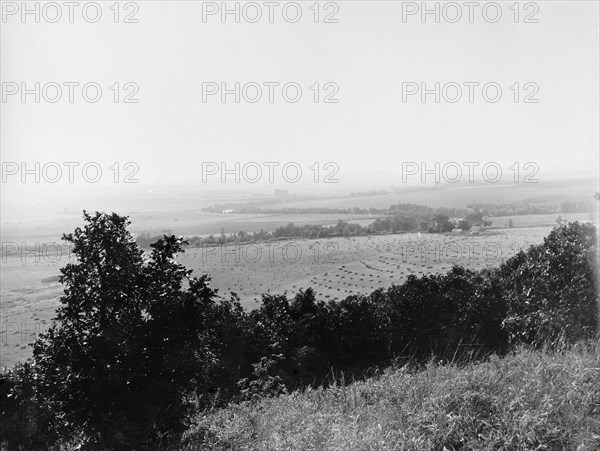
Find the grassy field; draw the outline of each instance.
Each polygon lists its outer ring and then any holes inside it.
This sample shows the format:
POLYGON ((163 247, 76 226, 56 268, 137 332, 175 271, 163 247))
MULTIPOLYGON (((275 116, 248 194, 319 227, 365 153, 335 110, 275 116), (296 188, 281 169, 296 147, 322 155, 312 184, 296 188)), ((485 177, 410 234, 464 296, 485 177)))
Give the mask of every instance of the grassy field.
MULTIPOLYGON (((245 308, 255 308, 263 293, 295 293, 301 288, 313 287, 319 300, 340 300, 352 294, 366 294, 377 288, 401 283, 411 274, 418 276, 446 271, 456 264, 475 269, 498 265, 528 244, 539 243, 549 231, 549 227, 510 228, 480 236, 458 235, 405 234, 291 241, 205 248, 191 248, 179 256, 179 262, 193 270, 196 277, 208 273, 212 278, 211 285, 219 290, 219 294, 226 296, 231 292, 238 293, 245 308)), ((6 258, 2 263, 0 303, 2 313, 0 320, 0 365, 10 365, 31 355, 29 344, 35 340, 36 334, 45 330, 58 304, 63 287, 57 282, 42 283, 43 279, 59 274, 60 268, 69 262, 69 256, 64 255, 60 258, 44 256, 38 258, 30 257, 25 262, 16 256, 6 258)))
MULTIPOLYGON (((494 230, 480 236, 460 235, 401 234, 310 240, 302 240, 207 248, 191 248, 179 256, 179 262, 194 270, 194 276, 209 274, 212 278, 211 285, 219 290, 219 294, 226 296, 231 292, 238 293, 245 308, 255 308, 263 293, 296 293, 298 289, 312 287, 321 300, 340 300, 352 294, 366 294, 376 289, 402 283, 408 276, 446 272, 454 263, 474 269, 498 265, 527 245, 540 243, 549 232, 556 218, 552 215, 514 217, 515 228, 501 228, 508 218, 492 218, 494 230)), ((68 263, 70 257, 64 253, 59 259, 54 254, 41 256, 27 255, 26 259, 13 255, 2 259, 0 279, 0 365, 11 365, 32 355, 28 344, 33 342, 38 333, 45 330, 57 306, 63 287, 56 282, 41 283, 43 279, 58 275, 61 267, 68 263)), ((326 224, 337 219, 326 215, 312 215, 303 218, 272 215, 246 215, 251 217, 242 218, 228 217, 228 228, 243 229, 248 223, 268 230, 268 224, 300 221, 326 224)), ((569 220, 588 220, 590 214, 562 215, 569 220)))
POLYGON ((526 227, 551 227, 556 225, 556 219, 560 216, 567 221, 589 222, 598 223, 598 212, 592 212, 588 213, 583 213, 547 214, 533 215, 492 217, 490 218, 492 222, 491 229, 503 229, 507 227, 509 219, 512 219, 513 223, 513 227, 519 228, 526 227))
POLYGON ((235 245, 189 249, 179 257, 179 262, 192 269, 196 275, 208 273, 212 276, 212 285, 220 290, 220 294, 237 293, 246 307, 250 308, 259 301, 261 293, 295 293, 301 288, 313 287, 318 297, 324 300, 340 300, 352 294, 366 294, 377 288, 401 283, 411 274, 420 275, 444 272, 456 264, 475 269, 498 265, 529 244, 540 243, 550 230, 545 227, 520 229, 515 228, 478 236, 466 235, 435 235, 411 233, 404 234, 289 241, 248 245, 235 245))
POLYGON ((503 358, 493 356, 489 361, 465 366, 429 364, 424 370, 413 371, 406 367, 391 369, 372 379, 347 385, 341 380, 327 389, 310 389, 252 403, 232 405, 196 419, 198 423, 187 432, 188 450, 361 450, 535 450, 554 450, 591 451, 600 449, 600 342, 557 352, 521 350, 503 358))

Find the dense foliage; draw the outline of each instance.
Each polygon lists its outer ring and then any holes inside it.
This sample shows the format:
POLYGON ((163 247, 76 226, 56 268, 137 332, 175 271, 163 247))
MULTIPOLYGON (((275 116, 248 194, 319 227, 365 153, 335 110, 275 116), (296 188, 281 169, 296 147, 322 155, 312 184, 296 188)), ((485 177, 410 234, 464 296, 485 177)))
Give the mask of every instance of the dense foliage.
POLYGON ((168 235, 152 245, 151 255, 144 255, 128 231, 128 218, 97 213, 85 214, 86 226, 63 238, 72 244, 77 260, 63 268, 61 280, 65 287, 60 308, 51 328, 35 343, 33 360, 2 374, 0 439, 8 449, 47 449, 60 443, 74 443, 82 449, 164 449, 177 444, 193 411, 286 392, 303 387, 328 385, 341 374, 346 378, 362 379, 379 367, 408 360, 418 365, 432 359, 455 362, 505 352, 517 343, 539 346, 588 338, 594 336, 598 319, 598 247, 596 229, 590 224, 573 223, 555 228, 542 244, 521 252, 497 269, 473 271, 456 266, 446 274, 409 278, 405 283, 364 296, 350 296, 339 303, 319 301, 310 287, 293 296, 265 294, 258 309, 244 312, 237 297, 221 298, 208 285, 208 277, 195 278, 173 259, 176 253, 183 251, 184 240, 168 235))

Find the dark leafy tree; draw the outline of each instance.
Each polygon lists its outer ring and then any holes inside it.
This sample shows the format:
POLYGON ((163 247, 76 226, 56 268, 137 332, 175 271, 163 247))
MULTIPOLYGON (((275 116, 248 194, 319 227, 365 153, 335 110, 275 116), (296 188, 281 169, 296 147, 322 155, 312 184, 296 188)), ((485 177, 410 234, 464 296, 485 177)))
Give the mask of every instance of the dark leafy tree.
POLYGON ((472 224, 469 220, 463 219, 459 221, 457 227, 460 229, 464 231, 468 231, 471 228, 472 224))
POLYGON ((34 347, 34 361, 41 378, 42 391, 73 431, 82 431, 86 438, 80 449, 158 449, 174 439, 185 429, 185 417, 192 406, 192 395, 198 387, 202 387, 214 358, 207 346, 205 316, 214 304, 215 292, 208 287, 206 278, 190 278, 190 272, 174 260, 175 254, 182 251, 183 240, 168 235, 152 245, 152 252, 147 261, 128 231, 129 220, 116 214, 84 213, 85 227, 63 237, 72 247, 77 260, 62 269, 61 282, 66 286, 56 317, 48 331, 39 338, 34 347))
POLYGON ((447 215, 437 213, 439 214, 434 214, 429 229, 429 233, 442 233, 451 231, 454 227, 452 223, 447 215))

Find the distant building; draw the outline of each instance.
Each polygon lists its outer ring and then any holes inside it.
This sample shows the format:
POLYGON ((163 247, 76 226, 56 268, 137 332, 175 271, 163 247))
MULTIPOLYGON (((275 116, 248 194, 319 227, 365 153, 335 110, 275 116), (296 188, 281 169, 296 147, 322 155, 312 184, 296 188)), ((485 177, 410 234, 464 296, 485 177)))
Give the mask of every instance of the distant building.
POLYGON ((274 195, 278 197, 285 197, 290 195, 289 190, 285 189, 275 189, 274 191, 274 195))
POLYGON ((458 228, 454 228, 453 230, 452 228, 452 233, 455 234, 460 234, 462 233, 462 229, 458 228))
POLYGON ((233 209, 225 209, 227 210, 223 210, 222 213, 225 214, 229 214, 233 213, 233 209))
POLYGON ((470 233, 480 233, 483 229, 481 225, 474 225, 469 229, 470 233))

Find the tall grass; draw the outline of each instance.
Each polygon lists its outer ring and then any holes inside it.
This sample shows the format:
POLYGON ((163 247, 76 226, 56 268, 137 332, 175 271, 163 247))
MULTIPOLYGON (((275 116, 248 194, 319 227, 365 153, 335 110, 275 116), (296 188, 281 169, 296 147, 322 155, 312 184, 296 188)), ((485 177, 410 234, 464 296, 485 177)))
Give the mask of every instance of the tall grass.
POLYGON ((423 369, 415 371, 406 366, 388 370, 377 378, 351 384, 338 383, 326 389, 309 389, 256 402, 232 405, 197 418, 197 423, 186 434, 186 450, 430 450, 564 450, 591 451, 600 449, 600 341, 570 346, 559 351, 520 349, 502 358, 493 356, 486 361, 461 365, 454 363, 443 365, 432 361, 423 369))

